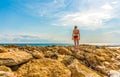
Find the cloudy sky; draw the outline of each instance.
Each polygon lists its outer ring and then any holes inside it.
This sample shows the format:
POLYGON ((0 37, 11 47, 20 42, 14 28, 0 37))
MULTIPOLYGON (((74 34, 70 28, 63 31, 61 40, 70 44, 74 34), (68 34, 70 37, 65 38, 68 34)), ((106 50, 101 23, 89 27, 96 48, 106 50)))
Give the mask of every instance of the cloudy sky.
POLYGON ((74 26, 75 24, 79 27, 81 34, 81 42, 84 43, 120 43, 120 0, 0 0, 0 43, 24 43, 28 42, 41 43, 49 43, 53 42, 58 43, 72 43, 71 37, 74 26))

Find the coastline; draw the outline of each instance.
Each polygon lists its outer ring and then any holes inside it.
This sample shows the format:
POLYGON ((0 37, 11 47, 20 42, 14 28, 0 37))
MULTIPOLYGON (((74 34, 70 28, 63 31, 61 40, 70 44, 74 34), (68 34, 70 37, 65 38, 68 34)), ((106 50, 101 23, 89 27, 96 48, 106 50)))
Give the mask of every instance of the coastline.
MULTIPOLYGON (((71 43, 0 43, 0 46, 7 46, 11 45, 22 46, 27 46, 25 45, 34 46, 73 46, 75 44, 71 43)), ((80 45, 92 45, 99 46, 103 46, 111 48, 120 48, 120 44, 118 43, 80 43, 80 45)))
MULTIPOLYGON (((109 74, 107 73, 112 70, 119 71, 120 61, 119 63, 120 53, 120 49, 113 49, 106 46, 89 45, 85 44, 81 44, 79 48, 80 52, 81 53, 77 53, 77 51, 75 51, 73 46, 34 46, 17 46, 13 44, 12 44, 8 46, 0 46, 0 65, 5 65, 1 67, 0 68, 6 68, 11 69, 10 73, 15 74, 12 72, 15 72, 17 76, 18 77, 27 77, 28 75, 33 77, 33 76, 35 77, 36 75, 40 77, 47 77, 47 75, 56 75, 57 77, 57 72, 58 72, 62 73, 59 75, 63 75, 66 77, 71 77, 72 74, 77 75, 77 77, 81 77, 81 74, 83 77, 87 75, 88 77, 93 75, 93 77, 105 77, 109 74), (52 69, 52 71, 56 71, 56 73, 54 72, 50 72, 51 70, 52 69), (46 71, 47 73, 40 73, 43 72, 46 71), (27 68, 26 67, 26 66, 30 68, 29 69, 27 68), (64 71, 66 70, 70 72, 68 72, 64 71), (24 71, 28 71, 27 73, 24 71), (41 75, 45 75, 45 76, 41 76, 41 75), (37 71, 33 71, 32 70, 35 70, 37 71), (31 75, 31 71, 33 72, 32 73, 31 75), (53 69, 54 66, 55 69, 53 69), (3 67, 6 66, 8 67, 3 67), (44 68, 46 69, 41 69, 44 68), (18 72, 21 71, 20 73, 18 72), (16 67, 17 65, 17 69, 16 67), (36 66, 33 66, 34 65, 36 66), (76 67, 77 66, 79 67, 76 67), (57 68, 58 67, 60 68, 57 68), (82 71, 79 71, 80 70, 82 71), (86 73, 83 73, 84 72, 86 73)), ((48 76, 49 77, 55 77, 53 76, 48 76)), ((73 75, 72 77, 74 77, 73 75)))

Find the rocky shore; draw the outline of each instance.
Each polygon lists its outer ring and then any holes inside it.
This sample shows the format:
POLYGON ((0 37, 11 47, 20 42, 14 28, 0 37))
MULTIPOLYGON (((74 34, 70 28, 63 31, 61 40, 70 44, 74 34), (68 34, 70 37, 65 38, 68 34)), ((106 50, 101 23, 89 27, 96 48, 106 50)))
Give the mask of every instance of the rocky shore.
POLYGON ((104 46, 86 45, 80 45, 79 49, 80 51, 80 53, 79 54, 75 52, 73 47, 71 46, 48 46, 44 47, 40 46, 27 46, 29 45, 23 46, 19 46, 12 45, 8 46, 0 46, 0 77, 108 77, 108 75, 110 72, 111 71, 115 71, 120 72, 120 48, 109 48, 104 46))

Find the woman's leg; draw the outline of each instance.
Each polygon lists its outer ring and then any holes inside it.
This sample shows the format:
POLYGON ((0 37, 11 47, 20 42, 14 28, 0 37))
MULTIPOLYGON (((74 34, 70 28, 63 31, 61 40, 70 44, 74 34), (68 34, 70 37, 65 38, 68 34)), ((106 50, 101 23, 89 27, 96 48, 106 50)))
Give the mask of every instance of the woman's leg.
POLYGON ((77 40, 77 47, 79 50, 79 40, 77 40))
POLYGON ((74 45, 75 51, 77 48, 77 41, 78 40, 74 39, 74 45))
POLYGON ((77 42, 77 51, 80 52, 79 47, 79 40, 75 41, 77 42))

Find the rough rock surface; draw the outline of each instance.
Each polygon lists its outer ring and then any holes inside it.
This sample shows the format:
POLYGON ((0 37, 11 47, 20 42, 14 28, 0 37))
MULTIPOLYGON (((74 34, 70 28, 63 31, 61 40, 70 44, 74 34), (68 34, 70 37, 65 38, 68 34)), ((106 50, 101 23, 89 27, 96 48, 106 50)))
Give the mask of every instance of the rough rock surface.
POLYGON ((97 73, 91 69, 88 68, 77 60, 75 59, 72 64, 71 63, 68 67, 71 71, 72 72, 72 76, 70 77, 103 77, 99 75, 97 73))
POLYGON ((31 58, 32 60, 32 55, 26 52, 22 51, 11 51, 13 52, 0 53, 0 65, 4 65, 9 66, 18 65, 26 62, 30 60, 31 58))
POLYGON ((0 77, 16 77, 10 68, 5 66, 0 66, 0 77))
POLYGON ((71 51, 64 47, 60 47, 58 51, 58 53, 66 55, 71 55, 73 53, 71 51))
POLYGON ((26 64, 25 64, 19 68, 16 72, 17 73, 17 77, 71 77, 71 71, 61 63, 59 61, 46 58, 42 59, 36 59, 32 60, 26 64))
POLYGON ((111 73, 111 70, 118 72, 120 72, 120 48, 111 48, 104 46, 86 45, 80 45, 79 50, 80 50, 80 54, 75 51, 73 46, 48 46, 44 47, 40 46, 28 46, 30 45, 23 46, 19 46, 11 45, 9 46, 0 46, 0 75, 3 77, 15 77, 13 76, 20 77, 108 77, 109 73, 111 73), (3 70, 3 67, 5 70, 5 68, 10 69, 7 71, 3 70), (10 76, 7 76, 8 75, 10 76))
POLYGON ((9 51, 9 50, 4 47, 0 47, 0 53, 10 52, 9 51))

